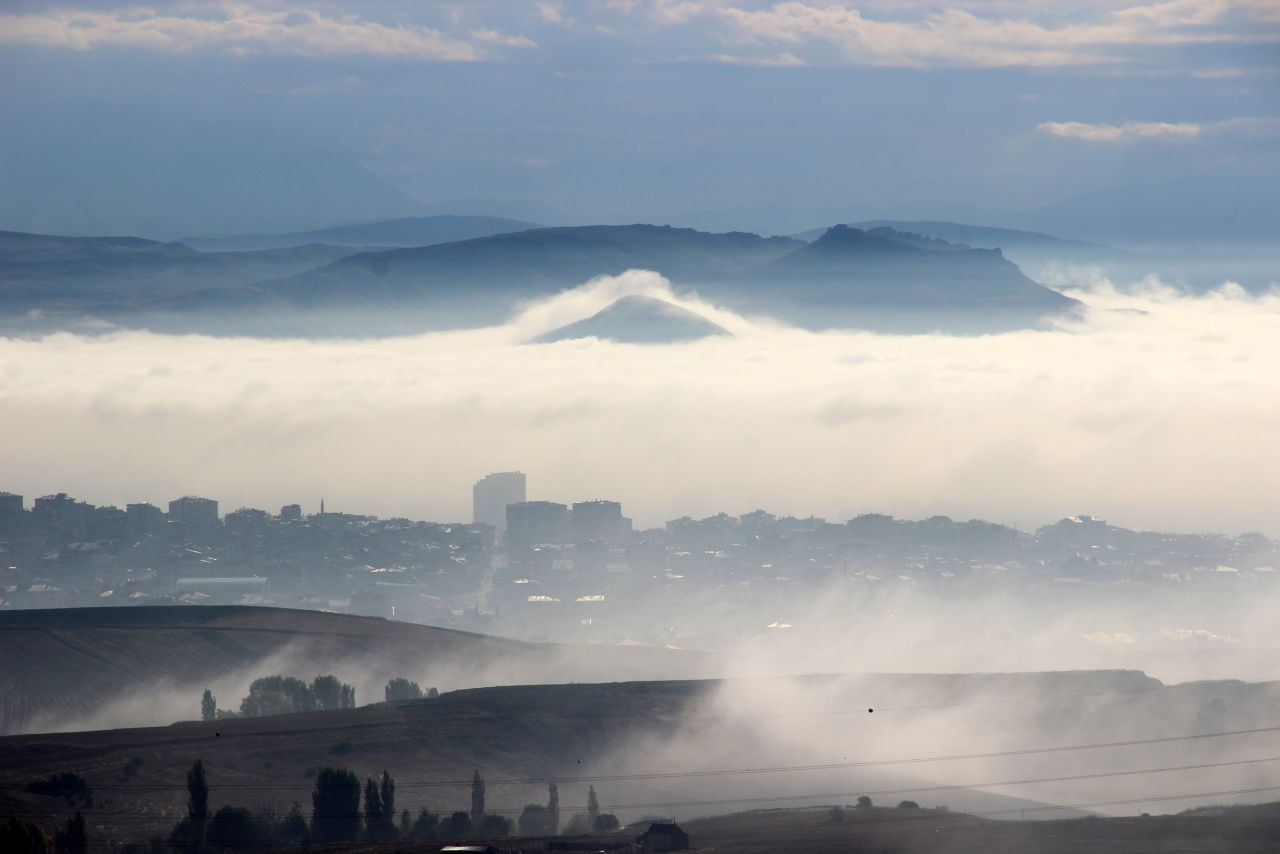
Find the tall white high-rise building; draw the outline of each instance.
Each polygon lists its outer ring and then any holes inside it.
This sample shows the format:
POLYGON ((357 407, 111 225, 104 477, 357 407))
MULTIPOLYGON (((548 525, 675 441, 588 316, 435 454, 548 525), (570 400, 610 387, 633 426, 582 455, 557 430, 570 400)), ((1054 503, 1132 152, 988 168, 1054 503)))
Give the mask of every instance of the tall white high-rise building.
POLYGON ((473 489, 473 522, 491 525, 495 528, 498 539, 501 540, 505 532, 507 516, 506 509, 508 505, 521 503, 526 500, 526 475, 522 472, 501 472, 487 475, 475 483, 473 489))

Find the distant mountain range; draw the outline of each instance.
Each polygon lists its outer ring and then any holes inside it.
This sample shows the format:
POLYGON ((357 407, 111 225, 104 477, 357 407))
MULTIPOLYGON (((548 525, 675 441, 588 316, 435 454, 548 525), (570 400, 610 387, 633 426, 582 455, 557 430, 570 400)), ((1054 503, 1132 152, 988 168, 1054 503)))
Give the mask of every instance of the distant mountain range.
POLYGON ((630 295, 617 300, 596 314, 539 336, 532 343, 545 343, 591 337, 625 343, 649 344, 681 342, 728 334, 725 329, 696 313, 661 299, 637 295, 630 295))
POLYGON ((66 237, 0 231, 0 314, 72 304, 79 306, 138 307, 152 300, 161 300, 196 291, 241 288, 252 282, 294 274, 330 263, 351 253, 351 248, 316 245, 253 252, 203 253, 180 243, 165 243, 132 237, 66 237))
POLYGON ((408 217, 308 231, 279 234, 244 235, 221 237, 183 237, 179 242, 199 250, 212 252, 275 249, 315 244, 349 247, 404 247, 423 246, 465 240, 541 227, 535 223, 490 216, 467 216, 438 215, 421 217, 408 217))
MULTIPOLYGON (((534 228, 408 248, 378 249, 320 244, 257 250, 203 252, 185 245, 128 238, 75 238, 0 232, 0 315, 13 316, 37 310, 48 325, 50 314, 97 314, 128 326, 136 316, 178 318, 187 328, 200 329, 211 318, 251 317, 254 333, 312 312, 326 312, 351 327, 357 314, 376 324, 430 322, 436 326, 502 322, 516 304, 574 287, 594 277, 645 268, 663 274, 679 288, 690 288, 740 311, 765 313, 812 328, 885 325, 887 315, 908 321, 893 328, 1029 324, 1043 316, 1073 309, 1077 303, 1030 280, 997 249, 976 249, 932 236, 889 228, 832 227, 812 242, 738 232, 716 233, 642 224, 635 225, 534 228)), ((313 233, 345 239, 424 239, 445 229, 528 225, 514 221, 456 217, 393 221, 313 233)), ((654 305, 626 304, 595 322, 611 327, 639 311, 645 322, 654 320, 654 305)), ((349 334, 380 334, 376 327, 349 334)))
POLYGON ((463 295, 495 297, 533 297, 575 286, 597 276, 621 274, 629 269, 651 269, 683 285, 731 280, 745 271, 803 245, 789 238, 767 238, 745 233, 716 234, 652 225, 543 228, 425 247, 355 254, 319 269, 261 285, 262 291, 293 304, 310 305, 353 299, 364 305, 374 301, 400 303, 463 295))

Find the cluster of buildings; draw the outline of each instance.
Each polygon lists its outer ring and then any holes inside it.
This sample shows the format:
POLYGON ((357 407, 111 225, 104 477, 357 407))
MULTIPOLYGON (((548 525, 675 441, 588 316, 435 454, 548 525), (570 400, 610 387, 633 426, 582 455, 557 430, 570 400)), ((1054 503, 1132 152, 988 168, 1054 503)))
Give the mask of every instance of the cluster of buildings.
POLYGON ((718 646, 744 631, 785 630, 834 585, 869 591, 907 591, 944 602, 996 593, 1053 600, 1072 595, 1116 596, 1133 590, 1249 597, 1270 590, 1280 578, 1280 544, 1260 535, 1194 535, 1131 531, 1087 516, 1069 517, 1030 533, 993 523, 936 517, 913 521, 868 513, 843 522, 775 515, 762 511, 675 519, 658 528, 637 529, 616 500, 584 500, 572 504, 528 499, 526 476, 518 471, 488 474, 473 487, 473 521, 439 523, 328 512, 305 514, 296 503, 278 510, 241 509, 221 515, 216 500, 192 496, 173 499, 165 510, 147 503, 99 508, 60 493, 35 499, 29 509, 21 496, 0 492, 0 608, 143 604, 256 604, 349 612, 542 640, 718 646))

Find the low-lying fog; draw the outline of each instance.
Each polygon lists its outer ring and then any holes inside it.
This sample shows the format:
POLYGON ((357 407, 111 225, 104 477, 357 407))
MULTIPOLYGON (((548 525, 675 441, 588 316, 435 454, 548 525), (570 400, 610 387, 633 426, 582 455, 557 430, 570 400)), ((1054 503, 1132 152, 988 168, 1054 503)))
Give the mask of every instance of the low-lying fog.
POLYGON ((468 518, 471 482, 487 471, 520 468, 529 474, 531 499, 618 498, 639 525, 656 525, 676 516, 753 510, 843 519, 860 512, 983 518, 1029 528, 1073 512, 1092 513, 1124 526, 1168 530, 1278 533, 1280 401, 1280 294, 1251 296, 1229 282, 1208 295, 1182 296, 1152 279, 1122 286, 1079 270, 1056 283, 1089 305, 1087 316, 1046 329, 974 337, 836 332, 817 334, 734 315, 683 295, 654 273, 635 271, 591 282, 526 309, 506 326, 378 340, 336 341, 234 339, 125 332, 94 336, 56 334, 33 340, 0 339, 0 487, 32 496, 63 489, 92 503, 158 502, 192 492, 220 499, 223 509, 301 502, 309 513, 324 495, 330 510, 441 520, 468 518), (522 342, 633 293, 659 296, 700 312, 735 334, 688 344, 637 347, 589 339, 534 346, 522 342))

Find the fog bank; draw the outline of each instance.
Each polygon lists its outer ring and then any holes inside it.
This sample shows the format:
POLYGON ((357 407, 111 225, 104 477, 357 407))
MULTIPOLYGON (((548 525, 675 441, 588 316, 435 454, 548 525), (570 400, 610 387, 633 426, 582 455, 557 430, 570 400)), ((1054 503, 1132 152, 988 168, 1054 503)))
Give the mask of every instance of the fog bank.
POLYGON ((505 326, 377 340, 269 340, 116 332, 98 336, 58 334, 32 340, 0 339, 0 488, 33 496, 64 490, 93 503, 160 502, 188 493, 218 498, 224 511, 245 505, 270 509, 299 500, 312 513, 323 495, 330 510, 440 520, 470 518, 470 483, 488 471, 518 468, 528 472, 531 499, 617 498, 641 526, 677 517, 754 509, 841 519, 863 512, 984 518, 1028 528, 1070 513, 1090 513, 1133 528, 1280 534, 1280 456, 1273 445, 1280 426, 1280 294, 1251 296, 1230 283, 1204 296, 1182 296, 1152 279, 1123 288, 1096 274, 1069 270, 1057 284, 1090 306, 1086 316, 1051 328, 974 337, 804 331, 733 314, 672 290, 656 273, 634 272, 600 279, 527 308, 505 326), (633 292, 663 297, 704 315, 734 334, 688 344, 637 347, 589 339, 540 346, 522 343, 633 292))

